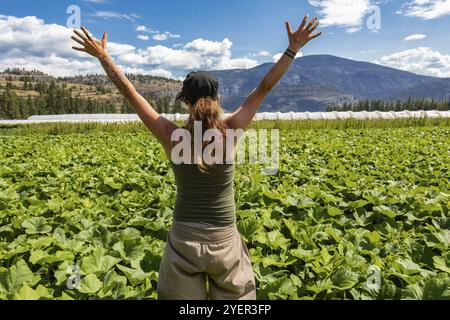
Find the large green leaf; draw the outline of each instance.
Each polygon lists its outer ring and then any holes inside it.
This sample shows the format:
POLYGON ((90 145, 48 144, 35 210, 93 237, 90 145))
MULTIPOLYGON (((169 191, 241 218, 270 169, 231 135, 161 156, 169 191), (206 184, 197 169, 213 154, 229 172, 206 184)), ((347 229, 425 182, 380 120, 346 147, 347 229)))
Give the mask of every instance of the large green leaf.
POLYGON ((144 247, 140 239, 132 239, 134 240, 129 240, 116 243, 113 247, 116 251, 118 251, 122 259, 126 260, 127 261, 131 261, 139 259, 143 257, 144 253, 144 247))
MULTIPOLYGON (((445 259, 444 257, 434 256, 436 257, 433 257, 434 266, 439 270, 446 272, 450 274, 450 263, 449 259, 445 259)), ((450 257, 450 254, 448 254, 447 257, 450 257)))
POLYGON ((350 289, 358 283, 359 278, 358 274, 345 267, 341 267, 332 275, 331 279, 333 283, 334 287, 335 287, 340 290, 346 290, 350 289))
POLYGON ((149 277, 156 274, 155 272, 146 273, 144 272, 140 269, 135 269, 126 267, 121 265, 117 265, 117 266, 125 275, 133 286, 135 286, 142 283, 149 277))
POLYGON ((399 272, 403 274, 408 275, 419 273, 422 271, 422 268, 417 264, 410 260, 406 259, 402 259, 400 258, 393 262, 393 267, 399 272))
POLYGON ((248 242, 252 240, 255 234, 262 230, 260 229, 262 228, 257 219, 256 219, 249 218, 238 221, 237 226, 239 231, 244 238, 244 240, 248 242))
POLYGON ((24 221, 21 226, 24 228, 26 233, 29 234, 46 234, 51 232, 52 228, 44 217, 33 217, 29 219, 24 221))
POLYGON ((382 205, 381 206, 377 206, 373 208, 374 211, 381 214, 386 216, 390 218, 395 218, 397 215, 397 213, 390 208, 386 206, 382 205))
POLYGON ((32 272, 26 263, 26 262, 22 259, 12 266, 6 271, 0 272, 0 292, 6 292, 13 293, 20 289, 24 285, 34 286, 38 282, 40 278, 32 272))
POLYGON ((97 277, 95 274, 88 274, 87 276, 81 279, 79 291, 82 293, 90 294, 94 294, 98 292, 102 287, 102 283, 97 277))
POLYGON ((438 277, 427 281, 426 280, 423 290, 423 299, 428 300, 430 299, 435 300, 450 300, 450 277, 447 275, 442 275, 438 277))
POLYGON ((153 253, 152 251, 146 250, 144 255, 141 259, 132 261, 131 266, 136 269, 140 268, 142 270, 147 273, 154 271, 158 272, 159 270, 160 265, 162 257, 159 255, 153 253))
POLYGON ((47 251, 39 250, 33 250, 35 251, 31 251, 31 253, 29 261, 33 264, 38 264, 42 265, 53 264, 57 262, 64 261, 73 261, 74 259, 74 255, 72 252, 64 251, 59 250, 51 254, 50 255, 47 251))
POLYGON ((27 285, 25 285, 14 295, 14 299, 19 300, 38 300, 41 298, 40 294, 33 289, 27 285))
POLYGON ((276 249, 280 248, 285 250, 287 249, 290 242, 290 240, 284 237, 282 233, 281 232, 277 230, 273 230, 273 231, 266 233, 259 233, 255 238, 255 240, 262 244, 264 244, 274 249, 276 249))
POLYGON ((92 274, 101 275, 107 272, 112 269, 115 265, 121 261, 121 259, 113 257, 109 255, 105 255, 105 250, 102 248, 96 248, 91 255, 87 256, 81 260, 81 272, 84 274, 92 274))

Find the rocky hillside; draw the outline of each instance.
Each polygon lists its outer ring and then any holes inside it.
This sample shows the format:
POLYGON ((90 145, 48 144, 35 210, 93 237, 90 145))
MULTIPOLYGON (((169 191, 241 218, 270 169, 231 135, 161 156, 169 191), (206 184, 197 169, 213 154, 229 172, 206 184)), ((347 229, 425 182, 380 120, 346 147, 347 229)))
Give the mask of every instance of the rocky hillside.
MULTIPOLYGON (((15 69, 5 71, 0 73, 0 119, 25 119, 33 115, 96 113, 134 113, 134 109, 115 88, 104 75, 93 75, 68 78, 56 78, 37 71, 28 71, 15 69)), ((181 88, 181 82, 169 79, 138 75, 128 75, 138 90, 152 105, 160 113, 185 113, 186 111, 179 102, 175 102, 174 98, 181 88)))
MULTIPOLYGON (((320 111, 325 110, 329 104, 351 103, 358 100, 389 99, 395 97, 397 93, 420 86, 436 79, 370 63, 350 60, 327 55, 314 55, 296 59, 288 72, 277 87, 271 92, 263 106, 262 111, 320 111)), ((221 91, 224 98, 224 107, 231 108, 237 106, 258 84, 274 64, 270 63, 261 65, 249 70, 230 70, 214 72, 221 82, 221 91)), ((414 90, 409 93, 414 97, 414 90)))
MULTIPOLYGON (((19 96, 37 95, 37 93, 23 87, 25 82, 34 84, 41 82, 46 82, 48 83, 53 81, 57 84, 73 90, 74 95, 80 94, 81 97, 115 101, 122 99, 121 95, 115 88, 105 75, 90 75, 62 78, 56 78, 38 71, 29 71, 18 69, 13 69, 0 72, 0 94, 8 82, 13 84, 15 93, 19 96)), ((165 78, 142 75, 127 75, 142 95, 163 98, 167 97, 174 98, 181 88, 182 82, 165 78)))

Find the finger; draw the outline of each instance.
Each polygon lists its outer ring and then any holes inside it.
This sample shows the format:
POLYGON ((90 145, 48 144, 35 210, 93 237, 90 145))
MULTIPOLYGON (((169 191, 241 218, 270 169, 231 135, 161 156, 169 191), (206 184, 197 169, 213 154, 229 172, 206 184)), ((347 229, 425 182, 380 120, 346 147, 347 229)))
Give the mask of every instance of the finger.
POLYGON ((88 40, 84 34, 77 30, 74 30, 74 33, 83 40, 85 41, 89 41, 88 40))
POLYGON ((87 52, 85 48, 74 47, 73 45, 72 49, 77 50, 75 51, 87 52))
POLYGON ((70 38, 79 44, 85 46, 85 43, 79 39, 74 36, 73 36, 70 38))
POLYGON ((319 25, 320 23, 318 20, 309 31, 309 33, 311 33, 315 31, 319 25))
POLYGON ((310 37, 309 39, 311 40, 316 38, 320 36, 322 33, 323 32, 319 32, 311 36, 310 37))
POLYGON ((107 32, 104 32, 102 40, 102 46, 105 50, 106 48, 108 38, 108 36, 107 32))
POLYGON ((288 34, 292 34, 293 32, 293 31, 289 22, 287 20, 286 22, 286 27, 288 34))
POLYGON ((82 31, 84 32, 88 39, 92 41, 93 40, 88 30, 82 26, 81 27, 82 31))
POLYGON ((317 20, 317 17, 314 17, 308 25, 306 29, 308 29, 308 30, 314 25, 317 20))
POLYGON ((309 19, 309 15, 306 15, 303 20, 299 27, 299 30, 303 30, 306 24, 309 19))

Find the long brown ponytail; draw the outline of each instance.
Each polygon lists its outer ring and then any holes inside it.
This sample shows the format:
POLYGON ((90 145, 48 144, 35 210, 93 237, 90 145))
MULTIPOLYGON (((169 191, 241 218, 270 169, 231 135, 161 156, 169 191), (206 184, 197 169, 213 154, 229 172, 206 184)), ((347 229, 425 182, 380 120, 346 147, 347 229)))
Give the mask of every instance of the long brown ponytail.
MULTIPOLYGON (((210 97, 205 97, 199 99, 191 109, 190 116, 185 127, 190 133, 192 138, 194 138, 194 134, 195 122, 201 122, 202 126, 202 138, 207 130, 212 129, 218 129, 224 138, 226 134, 226 128, 222 120, 222 115, 223 111, 221 107, 218 99, 214 99, 210 97)), ((202 155, 198 159, 199 164, 199 168, 202 172, 206 172, 208 170, 209 166, 203 163, 202 155)), ((213 142, 213 138, 209 141, 203 141, 203 146, 202 150, 211 143, 213 142)))

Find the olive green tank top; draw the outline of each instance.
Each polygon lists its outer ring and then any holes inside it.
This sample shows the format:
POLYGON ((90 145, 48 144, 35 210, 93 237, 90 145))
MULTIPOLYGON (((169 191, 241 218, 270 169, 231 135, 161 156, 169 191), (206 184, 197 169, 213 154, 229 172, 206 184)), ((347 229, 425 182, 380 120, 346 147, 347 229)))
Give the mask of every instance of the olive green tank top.
POLYGON ((174 213, 174 220, 177 222, 203 222, 220 226, 232 224, 236 222, 236 210, 234 194, 234 164, 219 164, 212 166, 205 174, 200 170, 197 165, 189 165, 185 164, 177 165, 172 162, 177 190, 177 195, 174 213))

